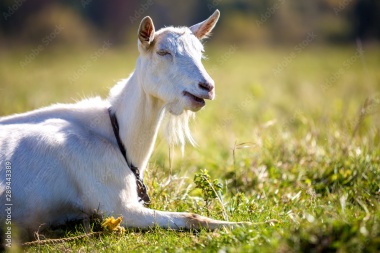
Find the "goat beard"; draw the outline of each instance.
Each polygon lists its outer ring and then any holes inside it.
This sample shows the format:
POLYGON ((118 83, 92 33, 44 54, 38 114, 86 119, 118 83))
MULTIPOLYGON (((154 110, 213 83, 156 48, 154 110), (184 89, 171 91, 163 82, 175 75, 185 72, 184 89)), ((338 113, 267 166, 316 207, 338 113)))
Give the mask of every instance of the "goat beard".
POLYGON ((181 147, 182 154, 184 152, 184 147, 187 141, 195 147, 196 143, 192 136, 189 128, 189 124, 190 120, 195 118, 195 113, 188 110, 184 110, 182 114, 178 115, 175 115, 171 113, 166 113, 167 118, 165 135, 168 143, 171 146, 177 145, 181 147))

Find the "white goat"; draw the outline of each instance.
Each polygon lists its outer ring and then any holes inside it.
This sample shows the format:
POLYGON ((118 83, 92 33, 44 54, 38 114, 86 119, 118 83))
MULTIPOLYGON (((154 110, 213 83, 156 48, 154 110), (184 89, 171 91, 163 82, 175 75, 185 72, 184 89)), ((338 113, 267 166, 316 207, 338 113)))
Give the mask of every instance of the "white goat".
POLYGON ((233 226, 237 223, 216 220, 189 213, 158 211, 144 207, 141 200, 148 200, 141 178, 153 149, 159 127, 164 114, 168 112, 175 119, 170 122, 169 141, 184 144, 184 137, 191 138, 188 127, 189 115, 205 106, 205 99, 214 99, 214 82, 208 74, 201 62, 203 47, 200 40, 208 36, 217 22, 220 15, 218 10, 206 20, 189 28, 185 27, 175 28, 170 26, 156 32, 151 17, 145 17, 141 22, 138 32, 138 49, 140 53, 135 70, 128 79, 121 81, 111 90, 109 98, 105 101, 99 98, 87 99, 75 104, 58 104, 31 112, 0 118, 0 165, 1 225, 11 223, 25 229, 30 233, 37 230, 41 224, 56 224, 63 223, 67 220, 82 218, 99 208, 100 212, 109 215, 123 216, 124 226, 144 229, 156 225, 164 228, 185 229, 204 227, 212 229, 222 226, 233 226))

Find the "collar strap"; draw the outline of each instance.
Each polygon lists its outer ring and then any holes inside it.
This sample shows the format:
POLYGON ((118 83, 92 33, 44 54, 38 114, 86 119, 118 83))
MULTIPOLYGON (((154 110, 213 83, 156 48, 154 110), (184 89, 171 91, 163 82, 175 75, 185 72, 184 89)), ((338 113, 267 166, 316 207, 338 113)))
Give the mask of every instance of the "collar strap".
POLYGON ((147 188, 140 176, 139 168, 128 162, 127 154, 126 149, 122 142, 120 138, 119 131, 119 126, 116 114, 111 111, 111 108, 108 108, 109 115, 111 122, 112 127, 118 144, 119 149, 121 152, 128 166, 131 170, 135 176, 136 180, 137 189, 138 197, 140 198, 139 202, 142 202, 141 201, 145 204, 150 204, 150 199, 147 193, 147 188))

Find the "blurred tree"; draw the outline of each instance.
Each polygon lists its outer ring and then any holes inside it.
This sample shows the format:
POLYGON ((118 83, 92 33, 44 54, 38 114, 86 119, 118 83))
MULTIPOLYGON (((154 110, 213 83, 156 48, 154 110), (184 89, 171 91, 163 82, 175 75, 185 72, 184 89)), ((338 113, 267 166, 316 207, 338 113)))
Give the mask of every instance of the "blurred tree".
POLYGON ((96 35, 91 41, 110 39, 115 44, 123 42, 128 37, 135 36, 135 32, 140 21, 144 16, 149 15, 153 18, 157 28, 169 25, 191 25, 204 19, 216 9, 221 9, 222 13, 220 24, 214 32, 219 34, 219 38, 228 43, 251 43, 253 39, 256 42, 261 40, 281 43, 298 41, 303 38, 308 31, 317 31, 318 39, 329 42, 346 42, 358 37, 364 40, 380 40, 380 2, 376 0, 330 0, 308 1, 264 0, 198 0, 186 1, 164 0, 132 0, 128 1, 118 0, 109 1, 93 0, 36 0, 32 1, 20 0, 2 0, 0 4, 1 21, 0 26, 0 36, 5 40, 26 43, 32 43, 41 38, 41 33, 48 32, 49 25, 44 24, 43 14, 46 16, 46 22, 52 24, 60 22, 70 30, 77 30, 76 36, 85 32, 84 38, 96 35), (60 15, 58 8, 63 8, 60 15), (62 17, 67 14, 67 18, 62 17))
POLYGON ((363 0, 355 2, 357 3, 354 6, 354 11, 349 20, 353 20, 354 32, 354 36, 363 40, 370 39, 380 39, 380 1, 376 0, 363 0))

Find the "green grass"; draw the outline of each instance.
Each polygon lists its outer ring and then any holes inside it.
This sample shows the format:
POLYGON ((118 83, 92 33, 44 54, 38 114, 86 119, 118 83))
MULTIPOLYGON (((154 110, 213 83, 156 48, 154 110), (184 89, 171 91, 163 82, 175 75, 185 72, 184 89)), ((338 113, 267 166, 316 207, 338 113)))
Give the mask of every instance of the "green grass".
MULTIPOLYGON (((152 200, 152 208, 174 211, 189 211, 223 220, 223 209, 218 199, 204 200, 201 189, 195 188, 194 175, 207 168, 212 180, 222 183, 221 194, 229 220, 238 221, 264 222, 273 219, 279 220, 277 224, 260 224, 232 230, 176 232, 155 228, 145 232, 129 231, 123 236, 112 235, 62 244, 28 248, 25 252, 199 252, 376 252, 380 250, 380 92, 380 47, 366 47, 362 58, 352 58, 356 52, 355 47, 335 48, 324 47, 304 48, 277 76, 273 71, 293 50, 263 48, 251 49, 240 47, 233 48, 207 44, 206 50, 209 60, 204 63, 216 82, 217 97, 198 113, 191 127, 199 146, 186 148, 184 157, 175 149, 171 166, 168 157, 168 146, 160 135, 146 174, 152 200)), ((22 70, 18 64, 30 50, 0 51, 0 115, 22 112, 57 102, 72 102, 85 96, 100 95, 104 97, 115 82, 129 74, 133 69, 137 55, 135 47, 131 46, 108 50, 97 60, 75 82, 69 83, 69 77, 90 58, 97 48, 84 51, 56 48, 50 48, 39 55, 22 70)), ((83 234, 79 226, 74 234, 83 234)))

